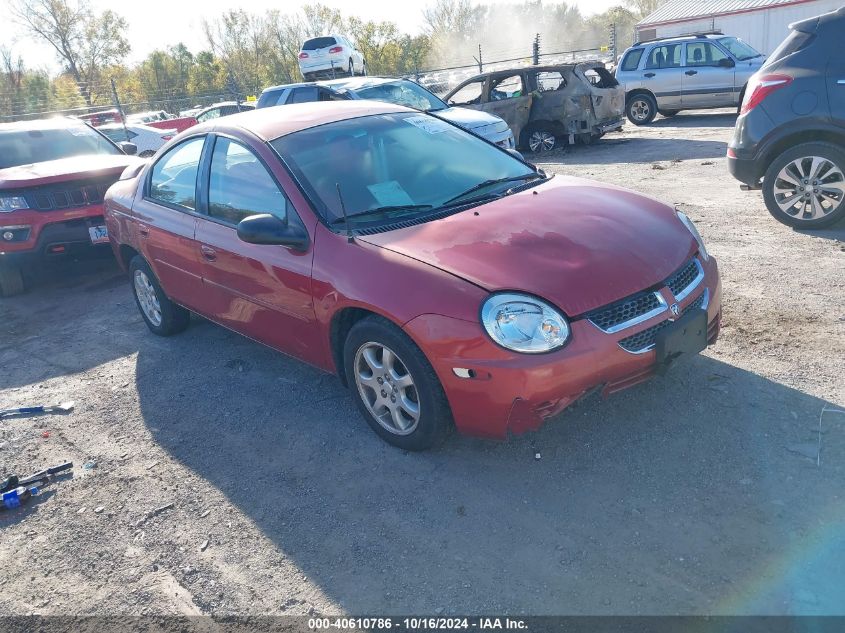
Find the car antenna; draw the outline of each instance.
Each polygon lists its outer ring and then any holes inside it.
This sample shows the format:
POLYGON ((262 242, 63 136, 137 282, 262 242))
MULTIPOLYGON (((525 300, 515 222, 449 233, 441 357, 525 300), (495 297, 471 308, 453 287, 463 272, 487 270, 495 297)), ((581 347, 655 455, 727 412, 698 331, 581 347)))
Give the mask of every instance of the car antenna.
POLYGON ((348 243, 353 243, 354 241, 350 226, 348 217, 341 191, 339 183, 336 183, 336 188, 344 219, 345 226, 347 235, 347 239, 348 243))

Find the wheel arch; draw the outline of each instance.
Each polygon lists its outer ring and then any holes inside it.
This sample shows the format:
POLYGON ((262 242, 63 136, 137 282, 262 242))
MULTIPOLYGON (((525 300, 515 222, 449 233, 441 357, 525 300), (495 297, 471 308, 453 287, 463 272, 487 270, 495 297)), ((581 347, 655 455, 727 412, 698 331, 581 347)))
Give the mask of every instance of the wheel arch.
POLYGON ((119 262, 122 268, 126 271, 128 271, 131 260, 136 256, 141 254, 133 247, 126 244, 121 244, 118 249, 119 257, 119 262))
POLYGON ((773 161, 784 152, 791 148, 801 144, 812 142, 821 142, 833 145, 838 145, 842 151, 845 151, 845 127, 841 130, 827 129, 813 129, 797 131, 777 139, 767 146, 762 153, 760 163, 760 170, 761 176, 766 172, 773 161))
POLYGON ((654 93, 649 90, 645 88, 636 88, 626 94, 626 107, 632 98, 640 95, 644 95, 648 96, 653 99, 657 104, 657 99, 654 93))

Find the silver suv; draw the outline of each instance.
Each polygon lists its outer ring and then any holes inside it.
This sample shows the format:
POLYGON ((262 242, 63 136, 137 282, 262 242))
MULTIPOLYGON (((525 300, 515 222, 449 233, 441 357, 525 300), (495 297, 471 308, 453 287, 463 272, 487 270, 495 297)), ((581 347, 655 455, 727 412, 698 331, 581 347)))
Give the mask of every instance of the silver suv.
POLYGON ((616 78, 626 91, 626 115, 634 125, 650 124, 658 113, 667 117, 675 115, 679 110, 730 107, 737 107, 741 104, 748 79, 760 68, 765 60, 763 56, 739 38, 710 33, 662 39, 638 43, 626 50, 616 71, 616 78))

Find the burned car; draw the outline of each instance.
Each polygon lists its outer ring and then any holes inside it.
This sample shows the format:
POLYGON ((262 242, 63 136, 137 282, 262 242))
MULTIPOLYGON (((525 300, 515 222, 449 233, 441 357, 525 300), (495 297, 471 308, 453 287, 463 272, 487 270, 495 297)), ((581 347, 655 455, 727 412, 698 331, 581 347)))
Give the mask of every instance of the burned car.
POLYGON ((499 116, 508 123, 520 148, 534 152, 550 150, 566 142, 573 144, 577 141, 587 144, 600 137, 607 132, 622 129, 625 101, 625 91, 601 62, 584 62, 576 64, 561 64, 545 66, 531 66, 484 73, 464 81, 446 95, 445 100, 449 105, 479 109, 499 116))

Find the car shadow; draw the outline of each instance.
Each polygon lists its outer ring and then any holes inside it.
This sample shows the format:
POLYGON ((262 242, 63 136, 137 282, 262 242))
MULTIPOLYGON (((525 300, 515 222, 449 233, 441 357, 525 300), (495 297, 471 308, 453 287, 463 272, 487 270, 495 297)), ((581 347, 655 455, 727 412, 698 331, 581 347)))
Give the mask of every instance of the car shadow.
POLYGON ((724 158, 727 150, 727 143, 719 141, 661 137, 627 137, 610 134, 590 145, 578 145, 565 151, 556 151, 540 154, 527 154, 525 159, 540 166, 546 164, 555 165, 560 164, 567 165, 633 163, 657 163, 684 160, 700 160, 724 158), (633 157, 630 151, 619 151, 631 149, 621 147, 630 144, 638 149, 633 157))
POLYGON ((663 128, 731 128, 735 126, 737 115, 736 110, 733 109, 727 112, 723 111, 685 111, 671 117, 664 117, 659 115, 648 127, 663 128))
MULTIPOLYGON (((55 259, 27 270, 27 291, 22 295, 0 299, 0 389, 7 389, 82 371, 131 353, 136 349, 132 340, 137 334, 137 322, 140 318, 133 302, 126 277, 119 268, 111 252, 84 257, 55 259), (42 327, 45 322, 52 323, 48 330, 42 327)), ((20 403, 28 406, 47 403, 20 403)))
POLYGON ((821 410, 837 405, 704 355, 679 363, 666 375, 605 400, 592 399, 548 422, 539 432, 501 443, 454 436, 440 449, 414 455, 386 445, 365 425, 340 381, 207 322, 199 322, 164 347, 139 346, 136 376, 141 415, 156 442, 172 457, 223 492, 321 592, 349 613, 661 614, 668 613, 845 613, 839 581, 845 558, 842 496, 845 427, 826 421, 819 432, 821 410))

